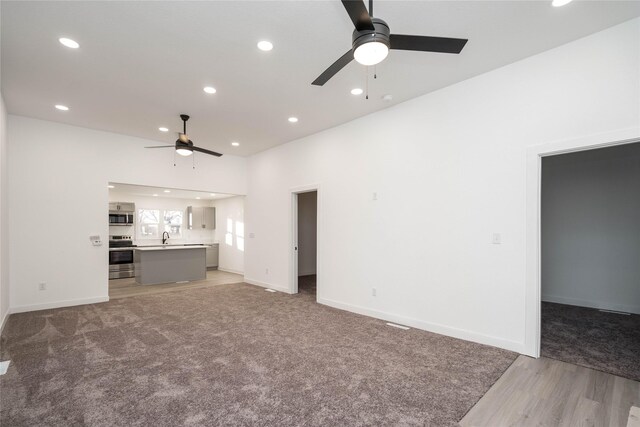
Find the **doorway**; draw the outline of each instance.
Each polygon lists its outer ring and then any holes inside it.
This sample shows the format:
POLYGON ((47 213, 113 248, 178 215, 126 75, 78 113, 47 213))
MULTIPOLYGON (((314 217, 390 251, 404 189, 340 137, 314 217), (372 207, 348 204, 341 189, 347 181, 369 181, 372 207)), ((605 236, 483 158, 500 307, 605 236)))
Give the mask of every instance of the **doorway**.
POLYGON ((202 287, 243 282, 244 265, 244 196, 214 192, 108 182, 109 215, 109 279, 108 286, 110 299, 169 292, 202 287), (149 258, 148 254, 158 254, 163 260, 149 258), (167 268, 160 268, 157 264, 161 264, 167 268))
POLYGON ((293 193, 293 274, 293 282, 294 292, 316 300, 317 296, 318 258, 318 241, 317 237, 318 223, 318 192, 316 188, 312 190, 302 191, 293 193))
POLYGON ((542 158, 541 188, 541 356, 579 365, 640 381, 640 300, 640 192, 640 142, 550 156, 542 158))

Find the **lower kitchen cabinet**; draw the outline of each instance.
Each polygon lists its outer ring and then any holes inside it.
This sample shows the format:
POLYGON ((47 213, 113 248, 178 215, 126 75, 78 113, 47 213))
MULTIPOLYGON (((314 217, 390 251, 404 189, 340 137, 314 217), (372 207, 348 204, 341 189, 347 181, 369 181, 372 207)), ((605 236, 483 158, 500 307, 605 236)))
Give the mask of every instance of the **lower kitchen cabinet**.
POLYGON ((219 244, 206 245, 206 265, 207 269, 217 269, 219 260, 219 244))

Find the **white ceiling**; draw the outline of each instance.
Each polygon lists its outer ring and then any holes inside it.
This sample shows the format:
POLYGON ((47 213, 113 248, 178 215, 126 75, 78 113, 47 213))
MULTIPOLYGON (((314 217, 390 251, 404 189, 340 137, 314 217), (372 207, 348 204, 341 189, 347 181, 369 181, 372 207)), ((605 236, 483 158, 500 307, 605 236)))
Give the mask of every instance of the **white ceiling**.
POLYGON ((236 196, 232 194, 216 193, 161 187, 156 187, 117 183, 109 183, 115 188, 109 188, 109 192, 125 195, 148 197, 154 197, 154 193, 158 195, 156 197, 182 199, 190 199, 195 200, 198 198, 202 200, 217 200, 236 196), (165 192, 167 189, 169 192, 165 192))
POLYGON ((228 154, 248 155, 322 130, 499 67, 639 16, 640 1, 576 1, 562 8, 553 8, 548 1, 375 1, 373 14, 386 20, 393 33, 470 38, 461 55, 393 51, 377 69, 378 80, 369 80, 370 100, 350 95, 350 89, 365 86, 365 67, 353 62, 321 88, 309 84, 328 66, 350 48, 352 24, 339 0, 313 1, 112 2, 82 1, 57 2, 1 1, 2 93, 10 113, 173 143, 175 135, 158 132, 159 125, 180 131, 179 113, 191 114, 189 134, 197 145, 228 154), (56 41, 64 35, 80 42, 80 50, 67 49, 56 41), (276 47, 269 54, 258 50, 255 44, 263 38, 272 41, 276 47), (212 84, 219 92, 207 96, 201 88, 212 84), (68 105, 72 110, 63 113, 52 108, 57 103, 68 105), (391 103, 381 100, 385 93, 394 95, 391 103), (288 116, 299 116, 299 123, 289 124, 288 116), (241 142, 241 147, 230 147, 231 140, 241 142))

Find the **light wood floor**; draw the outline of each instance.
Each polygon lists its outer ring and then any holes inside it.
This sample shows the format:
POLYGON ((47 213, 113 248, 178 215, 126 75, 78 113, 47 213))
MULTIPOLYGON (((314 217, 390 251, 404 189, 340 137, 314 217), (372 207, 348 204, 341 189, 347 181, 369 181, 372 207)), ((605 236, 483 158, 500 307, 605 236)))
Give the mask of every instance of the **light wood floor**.
POLYGON ((631 407, 640 405, 640 383, 613 375, 567 363, 545 358, 535 359, 520 355, 512 365, 460 422, 460 426, 489 426, 493 427, 508 426, 627 426, 631 407))
POLYGON ((174 283, 155 285, 141 285, 136 283, 134 278, 116 279, 109 280, 109 297, 112 299, 135 296, 154 294, 185 289, 190 289, 234 283, 243 282, 244 278, 242 275, 216 270, 207 271, 207 278, 204 280, 185 283, 174 283))

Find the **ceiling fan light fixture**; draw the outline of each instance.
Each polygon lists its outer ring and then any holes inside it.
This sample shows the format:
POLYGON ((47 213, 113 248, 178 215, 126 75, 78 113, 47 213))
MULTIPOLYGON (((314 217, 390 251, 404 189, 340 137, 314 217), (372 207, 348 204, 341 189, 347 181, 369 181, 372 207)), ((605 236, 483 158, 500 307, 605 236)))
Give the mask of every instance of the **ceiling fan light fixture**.
POLYGON ((370 66, 375 65, 383 61, 387 56, 389 52, 389 49, 387 45, 379 41, 371 41, 360 45, 354 50, 354 59, 359 63, 366 66, 370 66))
POLYGON ((185 157, 193 154, 193 150, 188 148, 180 147, 181 148, 176 148, 176 153, 182 156, 186 156, 185 157))

